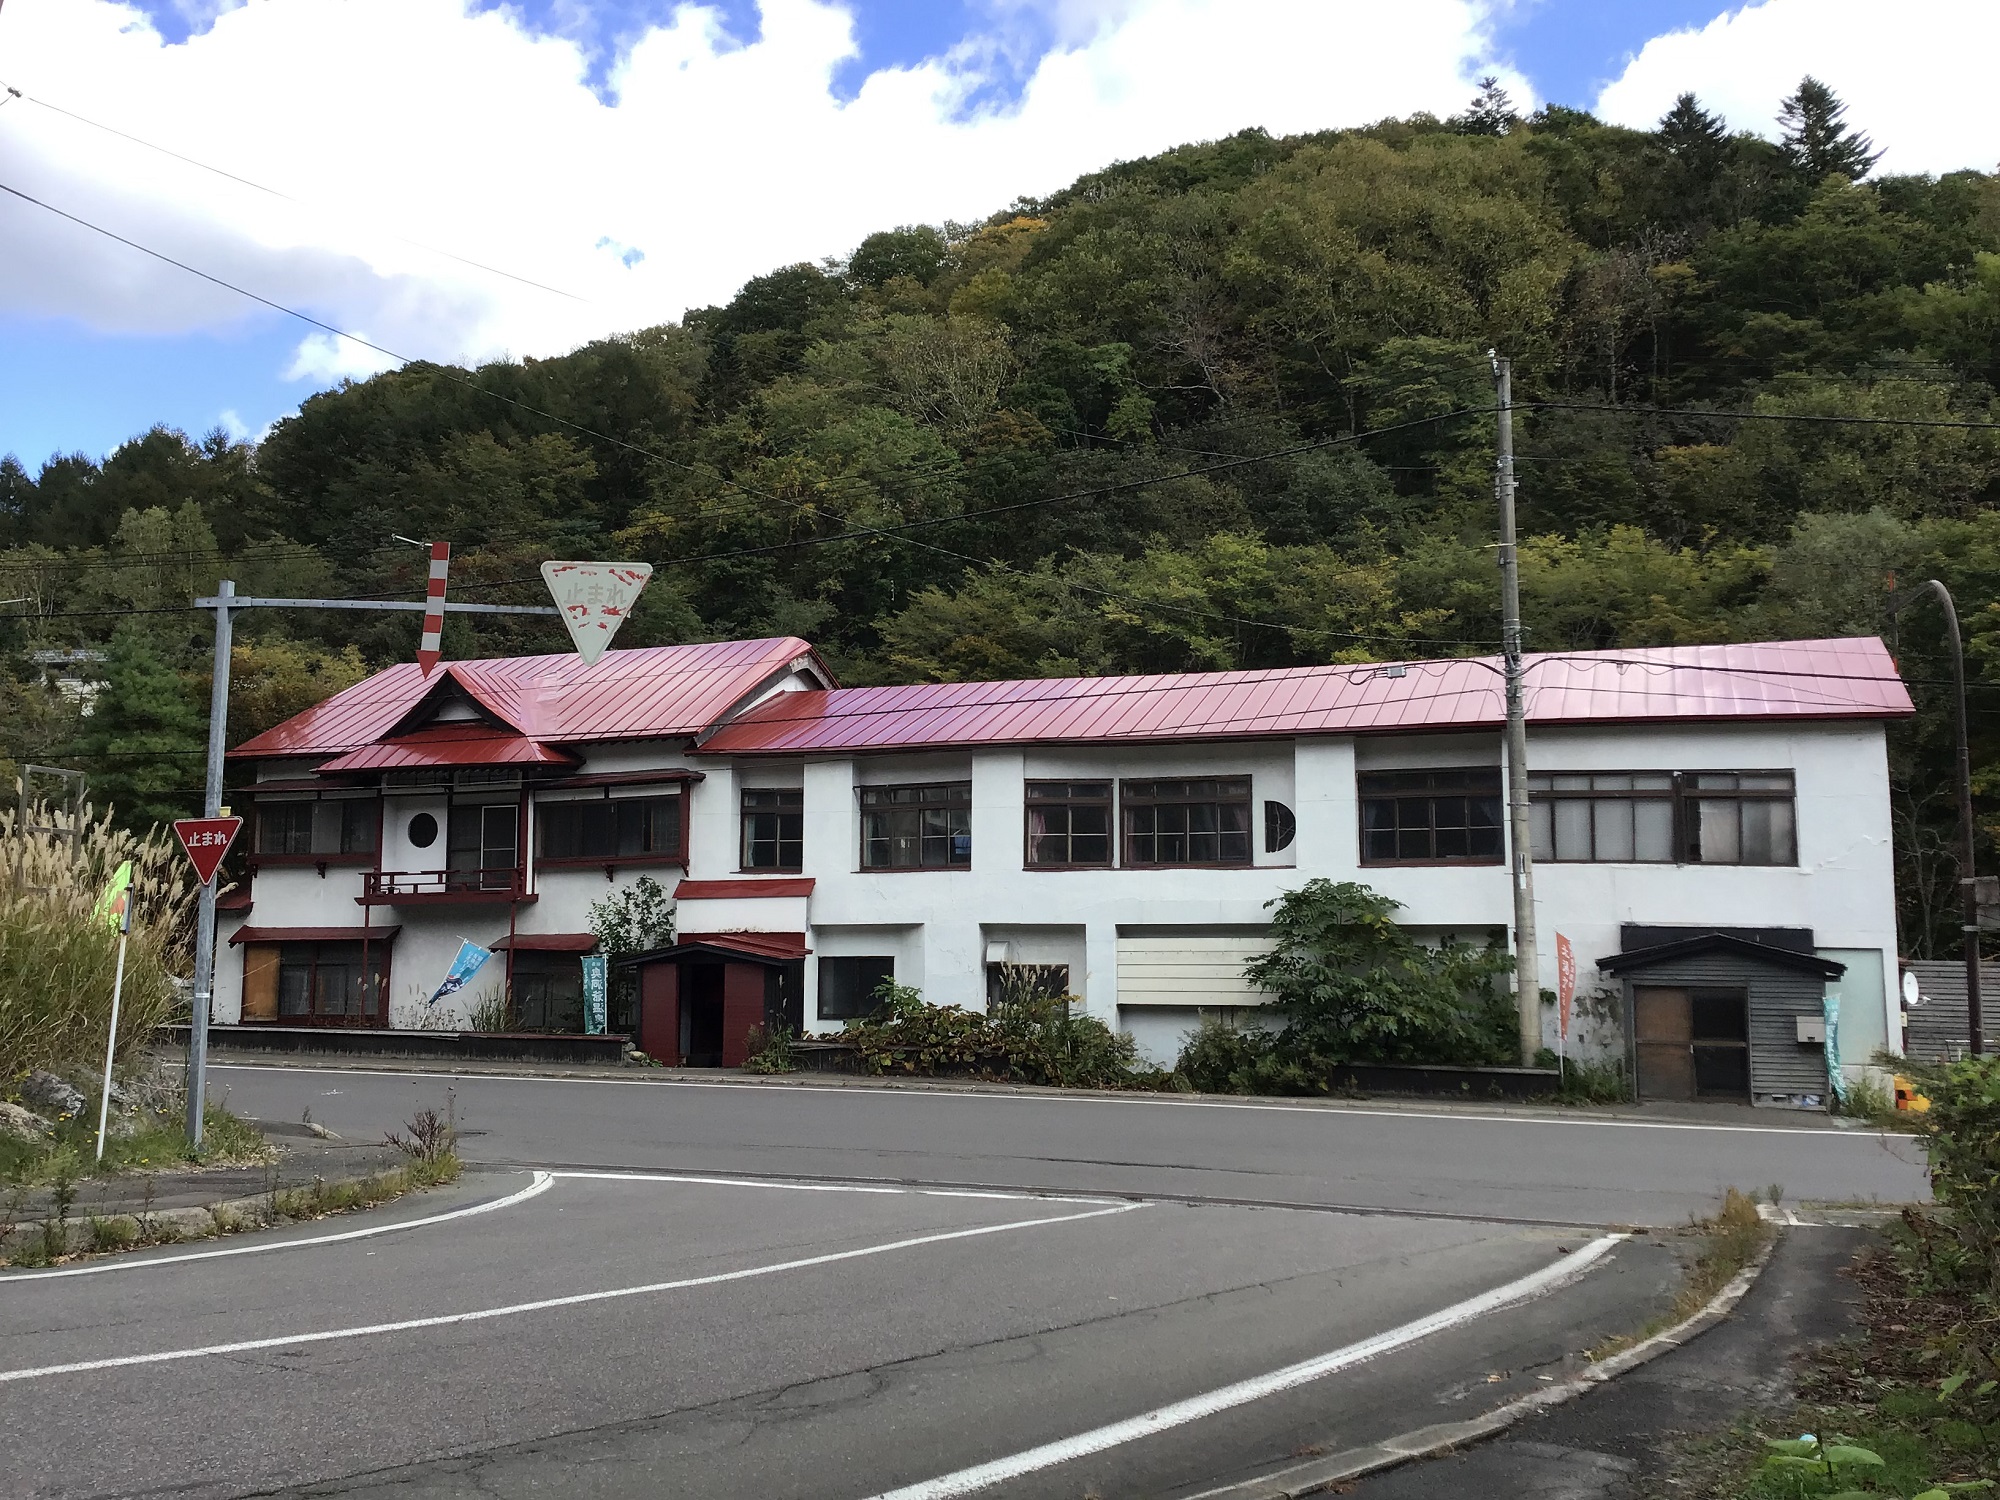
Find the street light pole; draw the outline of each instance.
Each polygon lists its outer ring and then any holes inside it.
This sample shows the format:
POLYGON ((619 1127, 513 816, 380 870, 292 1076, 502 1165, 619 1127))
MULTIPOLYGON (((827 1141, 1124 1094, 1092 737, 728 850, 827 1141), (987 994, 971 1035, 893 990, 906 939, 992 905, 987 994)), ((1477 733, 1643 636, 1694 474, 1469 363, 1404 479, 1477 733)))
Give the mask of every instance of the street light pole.
POLYGON ((1976 877, 1976 848, 1971 789, 1968 714, 1961 631, 1953 597, 1941 581, 1932 579, 1909 590, 1892 594, 1887 607, 1892 616, 1927 592, 1934 595, 1943 610, 1952 665, 1956 737, 1956 785, 1961 851, 1960 889, 1962 905, 1961 925, 1968 1010, 1968 1045, 1973 1056, 1984 1053, 1979 930, 1980 907, 1976 877))
POLYGON ((1510 361, 1489 350, 1496 388, 1497 426, 1496 496, 1499 514, 1498 554, 1502 584, 1502 646, 1505 670, 1507 786, 1510 860, 1515 934, 1516 988, 1520 1047, 1523 1065, 1532 1065, 1542 1045, 1539 972, 1534 900, 1524 695, 1524 672, 1516 533, 1510 361))

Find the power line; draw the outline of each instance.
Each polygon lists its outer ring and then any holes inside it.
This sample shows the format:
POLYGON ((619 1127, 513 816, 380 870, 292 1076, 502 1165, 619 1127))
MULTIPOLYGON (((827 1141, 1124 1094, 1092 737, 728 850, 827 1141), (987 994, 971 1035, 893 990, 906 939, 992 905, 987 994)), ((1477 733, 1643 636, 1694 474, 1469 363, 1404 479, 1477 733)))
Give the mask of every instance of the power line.
POLYGON ((1542 401, 1516 402, 1515 409, 1584 411, 1615 415, 1650 415, 1709 418, 1737 421, 1761 421, 1815 424, 1962 429, 2000 431, 2000 423, 1959 420, 1760 412, 1542 401))
MULTIPOLYGON (((95 120, 41 98, 31 96, 12 86, 1 85, 9 95, 80 123, 256 191, 302 207, 314 206, 309 201, 218 167, 95 120)), ((463 256, 434 245, 392 232, 390 236, 400 242, 481 271, 579 302, 588 303, 587 298, 463 256)))

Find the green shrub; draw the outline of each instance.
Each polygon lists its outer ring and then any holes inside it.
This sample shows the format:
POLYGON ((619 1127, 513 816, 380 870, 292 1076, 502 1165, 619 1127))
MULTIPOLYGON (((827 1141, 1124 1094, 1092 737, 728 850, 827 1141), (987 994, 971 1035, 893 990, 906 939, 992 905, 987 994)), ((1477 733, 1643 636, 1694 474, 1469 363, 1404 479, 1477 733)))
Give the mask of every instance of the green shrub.
POLYGON ((848 1023, 844 1036, 854 1045, 867 1072, 938 1076, 967 1076, 1070 1087, 1169 1087, 1170 1076, 1138 1064, 1135 1041, 1127 1034, 1114 1032, 1097 1018, 1075 1012, 1076 997, 1004 993, 991 1015, 925 1003, 919 990, 887 981, 876 991, 877 1007, 868 1017, 848 1023))
POLYGON ((1314 1077, 1341 1063, 1480 1065, 1512 1060, 1517 1036, 1513 1005, 1495 981, 1513 967, 1511 957, 1497 945, 1480 948, 1454 941, 1428 948, 1392 919, 1399 904, 1361 884, 1316 879, 1274 901, 1273 950, 1246 965, 1245 977, 1271 994, 1289 1022, 1274 1044, 1276 1055, 1314 1077))
POLYGON ((774 1027, 752 1026, 747 1037, 749 1053, 744 1065, 746 1071, 764 1074, 780 1074, 794 1072, 797 1066, 792 1050, 795 1035, 790 1027, 781 1024, 774 1027))
POLYGON ((1988 1055, 1912 1070, 1931 1107, 1916 1118, 1927 1151, 1935 1212, 1910 1215, 1911 1226, 1920 1236, 1926 1268, 1931 1275, 1965 1282, 1985 1294, 2000 1293, 2000 1057, 1988 1055))
POLYGON ((1559 1071, 1559 1080, 1551 1097, 1563 1103, 1580 1104, 1611 1104, 1631 1101, 1632 1093, 1622 1062, 1616 1058, 1593 1062, 1584 1062, 1573 1058, 1560 1060, 1552 1049, 1544 1048, 1536 1055, 1535 1066, 1559 1071))

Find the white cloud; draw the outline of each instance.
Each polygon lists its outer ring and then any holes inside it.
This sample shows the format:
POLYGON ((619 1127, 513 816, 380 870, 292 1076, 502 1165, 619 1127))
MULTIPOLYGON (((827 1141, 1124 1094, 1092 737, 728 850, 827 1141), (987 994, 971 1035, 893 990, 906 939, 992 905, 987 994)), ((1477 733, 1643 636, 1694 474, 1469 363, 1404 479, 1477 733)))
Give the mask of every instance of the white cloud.
MULTIPOLYGON (((193 170, 21 101, 0 112, 0 180, 259 293, 413 355, 441 359, 550 352, 727 298, 746 277, 786 263, 846 253, 868 232, 897 223, 975 218, 1115 160, 1259 125, 1281 134, 1462 107, 1481 72, 1498 71, 1519 101, 1532 92, 1516 73, 1493 64, 1481 0, 1022 0, 996 7, 998 32, 917 67, 874 72, 844 106, 829 89, 834 70, 854 54, 851 19, 833 0, 763 0, 760 38, 742 46, 723 34, 717 14, 690 4, 644 35, 611 73, 607 104, 586 85, 588 61, 573 41, 529 34, 503 9, 468 16, 462 0, 272 0, 219 10, 212 29, 169 47, 135 8, 109 0, 8 0, 6 79, 25 91, 318 205, 312 208, 193 170), (1016 106, 979 108, 984 62, 1019 45, 1005 30, 1024 8, 1050 17, 1060 41, 1034 64, 1016 106), (578 301, 480 271, 409 241, 414 239, 574 294, 578 301)), ((76 317, 99 329, 171 333, 229 325, 256 309, 232 294, 18 203, 0 203, 0 308, 76 317)), ((316 333, 302 342, 286 375, 323 381, 380 367, 369 352, 316 333)))
POLYGON ((1691 90, 1733 127, 1776 137, 1777 104, 1809 73, 1829 84, 1849 106, 1847 119, 1885 152, 1877 171, 1940 173, 1968 167, 1991 171, 2000 160, 2000 124, 1990 106, 1993 63, 2000 55, 2000 4, 1993 0, 1768 0, 1723 14, 1698 30, 1679 31, 1652 40, 1599 98, 1598 113, 1615 122, 1641 127, 1652 125, 1682 92, 1691 90))
POLYGON ((361 342, 367 335, 356 328, 354 338, 341 338, 328 333, 313 333, 302 339, 281 377, 288 381, 307 379, 324 386, 346 378, 361 379, 397 366, 398 362, 361 342))

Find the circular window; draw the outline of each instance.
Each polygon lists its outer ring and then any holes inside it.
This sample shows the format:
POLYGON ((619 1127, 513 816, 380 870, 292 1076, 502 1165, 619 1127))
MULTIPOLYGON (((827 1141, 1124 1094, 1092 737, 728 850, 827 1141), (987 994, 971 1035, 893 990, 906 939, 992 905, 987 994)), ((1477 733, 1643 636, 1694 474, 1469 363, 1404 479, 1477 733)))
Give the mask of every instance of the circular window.
POLYGON ((412 817, 408 826, 408 840, 415 848, 427 848, 435 842, 439 831, 437 819, 429 813, 419 813, 412 817))

